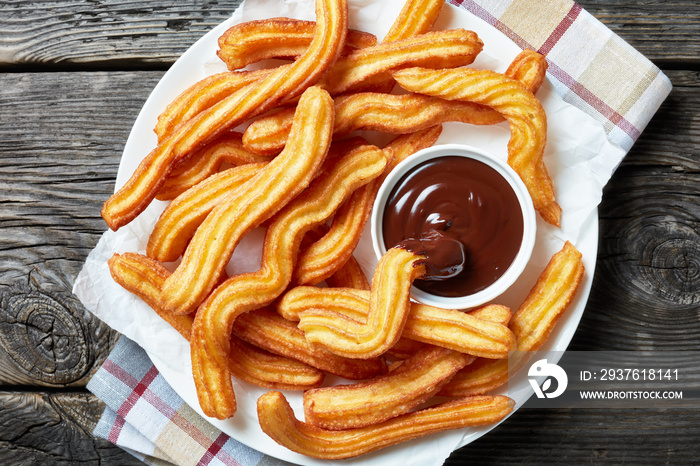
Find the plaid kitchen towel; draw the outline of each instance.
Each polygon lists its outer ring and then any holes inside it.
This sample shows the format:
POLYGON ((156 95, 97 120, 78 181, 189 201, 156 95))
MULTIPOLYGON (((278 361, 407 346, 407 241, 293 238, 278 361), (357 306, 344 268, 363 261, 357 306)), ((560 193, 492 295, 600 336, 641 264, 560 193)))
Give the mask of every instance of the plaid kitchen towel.
POLYGON ((549 65, 548 75, 555 88, 564 100, 590 115, 603 125, 610 141, 628 151, 671 90, 671 82, 656 66, 576 3, 569 0, 447 0, 451 4, 465 9, 502 32, 523 49, 528 48, 546 56, 549 65))
MULTIPOLYGON (((521 47, 535 50, 545 55, 549 64, 548 75, 556 90, 565 100, 593 117, 603 125, 610 141, 628 151, 671 90, 670 81, 658 68, 571 0, 447 0, 477 16, 505 34, 521 47)), ((128 338, 122 337, 107 360, 87 387, 106 403, 107 407, 95 430, 95 434, 112 442, 149 464, 180 464, 185 465, 208 464, 267 465, 288 464, 264 455, 235 441, 208 424, 181 399, 160 375, 144 351, 128 338)))
POLYGON ((142 348, 123 335, 102 366, 86 387, 107 405, 93 433, 119 446, 147 464, 160 465, 174 464, 187 465, 281 466, 289 463, 271 458, 234 440, 211 425, 185 403, 165 381, 142 348))

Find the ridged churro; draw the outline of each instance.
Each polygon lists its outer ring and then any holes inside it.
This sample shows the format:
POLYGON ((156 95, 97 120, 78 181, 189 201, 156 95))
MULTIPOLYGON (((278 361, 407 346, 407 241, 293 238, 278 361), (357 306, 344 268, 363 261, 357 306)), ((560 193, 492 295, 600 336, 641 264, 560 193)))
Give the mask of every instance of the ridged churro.
POLYGON ((227 264, 237 244, 244 235, 272 216, 303 190, 310 183, 325 157, 330 145, 330 133, 328 125, 332 124, 333 118, 332 100, 326 92, 316 87, 311 87, 302 95, 295 119, 295 128, 284 151, 224 202, 217 205, 200 226, 188 246, 181 263, 165 284, 163 290, 163 306, 177 313, 191 313, 210 292, 227 264))
POLYGON ((310 46, 295 62, 275 69, 266 77, 235 92, 176 128, 174 132, 149 153, 123 187, 107 200, 103 206, 102 215, 109 226, 115 230, 132 220, 150 204, 172 169, 175 162, 188 156, 201 144, 218 136, 249 118, 271 109, 284 99, 288 99, 300 94, 311 85, 318 81, 335 62, 340 53, 347 32, 347 3, 343 0, 317 0, 316 11, 316 32, 310 46))
POLYGON ((351 256, 359 241, 369 217, 378 190, 387 174, 399 163, 407 157, 421 149, 432 146, 441 133, 441 126, 436 126, 410 134, 400 136, 391 141, 385 148, 390 151, 391 156, 382 176, 359 189, 339 208, 334 217, 328 232, 311 245, 303 249, 299 256, 297 267, 295 271, 295 283, 300 284, 316 284, 329 277, 337 271, 337 265, 351 256))
POLYGON ((199 308, 195 320, 191 349, 196 386, 202 407, 206 414, 224 419, 234 414, 236 408, 228 400, 235 399, 225 363, 229 335, 235 319, 242 313, 265 306, 282 294, 291 281, 298 248, 305 233, 315 226, 324 222, 353 191, 381 174, 386 164, 386 159, 382 151, 372 146, 363 146, 351 152, 336 163, 329 172, 316 179, 309 188, 281 211, 267 230, 264 241, 261 268, 256 272, 231 277, 216 289, 199 308))
POLYGON ((449 100, 462 100, 489 106, 503 115, 510 124, 511 136, 508 145, 508 163, 519 175, 528 189, 535 208, 546 221, 556 226, 560 225, 561 209, 555 200, 553 184, 543 161, 543 155, 547 139, 547 123, 546 116, 541 104, 523 84, 502 74, 487 70, 479 70, 468 68, 433 70, 422 68, 409 68, 394 72, 393 76, 402 87, 409 91, 443 98, 449 100))
POLYGON ((262 162, 237 166, 211 176, 183 193, 170 203, 159 217, 149 238, 146 251, 148 256, 162 262, 173 262, 181 256, 197 229, 211 211, 228 197, 233 195, 249 180, 260 172, 268 164, 262 162))
POLYGON ((505 75, 510 77, 523 83, 528 90, 534 94, 539 90, 546 77, 546 72, 548 68, 548 64, 545 57, 539 53, 528 49, 525 49, 516 56, 505 72, 505 75))
MULTIPOLYGON (((248 65, 265 59, 278 58, 294 59, 303 53, 309 46, 313 38, 316 25, 315 21, 306 21, 281 17, 268 19, 249 21, 232 26, 219 37, 218 41, 219 49, 216 54, 227 66, 229 70, 241 69, 248 65)), ((357 49, 375 45, 377 41, 376 37, 369 33, 352 29, 348 31, 345 46, 345 53, 357 49)))
POLYGON ((426 346, 401 364, 397 369, 384 376, 376 377, 371 380, 357 383, 312 389, 304 392, 303 403, 306 422, 329 430, 339 430, 363 427, 382 422, 408 412, 429 399, 459 370, 473 361, 474 357, 447 349, 431 346, 426 346))
MULTIPOLYGON (((229 368, 236 377, 249 383, 265 388, 292 390, 304 390, 320 385, 324 376, 323 372, 296 359, 268 353, 234 337, 231 341, 229 368)), ((162 284, 170 272, 158 262, 136 253, 125 253, 121 255, 115 254, 108 262, 111 275, 117 283, 140 298, 185 338, 189 341, 194 317, 190 315, 175 315, 161 308, 159 302, 162 284)))
MULTIPOLYGON (((482 317, 457 310, 443 309, 415 302, 410 304, 410 310, 401 334, 402 337, 485 358, 496 359, 507 358, 508 352, 516 349, 516 339, 513 333, 506 325, 493 321, 487 312, 498 313, 501 319, 503 306, 492 305, 496 310, 480 310, 482 317)), ((366 291, 343 288, 317 288, 304 286, 290 289, 277 304, 277 311, 287 319, 300 321, 300 328, 304 329, 311 323, 318 325, 326 322, 331 329, 345 328, 364 323, 368 319, 370 294, 366 291)))
POLYGON ((368 379, 386 373, 386 364, 382 358, 375 358, 367 360, 360 360, 341 357, 311 344, 306 340, 302 331, 298 329, 295 323, 285 319, 270 309, 264 308, 241 314, 235 319, 232 330, 235 336, 256 346, 275 354, 298 360, 314 368, 351 380, 368 379))
MULTIPOLYGON (((568 240, 561 250, 554 254, 524 301, 513 315, 509 325, 516 337, 518 352, 529 352, 538 350, 546 341, 550 333, 569 305, 576 294, 585 271, 581 254, 568 240)), ((507 381, 509 366, 507 361, 491 361, 479 359, 459 373, 442 389, 441 394, 447 396, 461 396, 484 393, 497 388, 507 381)))
POLYGON ((206 145, 183 163, 174 168, 155 197, 159 200, 172 200, 193 186, 219 171, 224 163, 236 166, 252 163, 265 162, 269 161, 271 157, 258 155, 244 149, 241 141, 242 133, 232 132, 206 145))
POLYGON ((337 95, 355 86, 372 77, 399 67, 418 66, 435 68, 470 65, 483 48, 483 43, 474 32, 463 29, 450 30, 429 32, 400 40, 382 43, 355 51, 348 55, 340 58, 319 83, 333 95, 337 95))
MULTIPOLYGON (((359 130, 370 130, 393 134, 405 134, 447 122, 458 122, 475 125, 491 125, 505 121, 503 115, 494 109, 477 103, 451 100, 419 94, 404 94, 398 95, 373 92, 364 92, 335 97, 336 117, 333 136, 337 137, 359 130)), ((259 119, 251 124, 244 133, 244 146, 256 154, 272 154, 277 152, 283 147, 287 137, 294 109, 285 109, 279 112, 259 119)), ((535 52, 527 50, 520 53, 511 64, 505 75, 520 81, 534 94, 540 87, 546 75, 547 63, 543 56, 535 52)))
POLYGON ((272 69, 263 69, 250 72, 226 72, 214 74, 194 83, 177 96, 164 110, 158 117, 154 130, 160 143, 164 142, 177 128, 208 108, 239 90, 268 76, 272 73, 272 69))
POLYGON ((422 34, 430 31, 438 17, 444 3, 444 0, 408 0, 404 5, 392 24, 390 29, 381 41, 386 42, 390 42, 422 34))
POLYGON ((259 398, 257 406, 259 422, 263 431, 279 444, 295 452, 320 459, 340 459, 358 456, 405 441, 445 430, 497 423, 512 411, 515 402, 504 396, 490 396, 468 397, 412 412, 372 426, 354 429, 335 431, 320 428, 298 420, 281 392, 271 391, 259 398))
POLYGON ((327 316, 315 315, 299 322, 299 326, 305 333, 307 340, 320 345, 339 355, 355 358, 369 358, 381 355, 394 345, 401 335, 410 307, 410 288, 414 280, 424 275, 426 267, 421 263, 423 257, 401 248, 391 248, 380 260, 374 273, 371 284, 369 311, 366 321, 362 322, 335 319, 327 316))

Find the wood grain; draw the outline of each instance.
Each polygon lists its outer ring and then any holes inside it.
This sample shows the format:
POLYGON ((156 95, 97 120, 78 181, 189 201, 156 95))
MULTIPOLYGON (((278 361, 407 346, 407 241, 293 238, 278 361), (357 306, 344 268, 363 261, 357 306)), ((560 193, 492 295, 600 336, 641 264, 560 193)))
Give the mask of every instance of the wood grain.
POLYGON ((106 441, 94 437, 91 433, 104 406, 98 399, 85 393, 25 393, 0 392, 0 463, 7 465, 36 465, 119 464, 124 466, 142 464, 130 455, 106 441))
POLYGON ((0 2, 0 13, 3 33, 0 37, 0 67, 11 69, 23 68, 56 69, 165 69, 201 36, 230 16, 240 3, 241 0, 157 2, 100 0, 77 2, 64 1, 44 2, 0 2))
MULTIPOLYGON (((83 262, 106 227, 98 215, 102 203, 112 191, 121 151, 137 113, 164 71, 197 39, 231 14, 240 1, 141 2, 108 0, 73 2, 58 0, 50 2, 0 1, 0 243, 0 464, 141 464, 125 452, 90 435, 103 405, 83 388, 118 336, 84 309, 69 290, 83 262)), ((606 187, 600 210, 600 242, 597 268, 589 303, 570 348, 578 350, 697 350, 700 339, 700 145, 700 37, 700 3, 684 1, 581 0, 581 5, 667 72, 675 88, 606 187)), ((569 464, 671 463, 694 464, 700 456, 700 413, 696 410, 539 410, 523 408, 488 435, 451 455, 447 465, 559 462, 569 464)))
MULTIPOLYGON (((0 21, 3 33, 0 37, 0 68, 13 69, 166 69, 192 44, 205 33, 231 15, 241 0, 164 2, 108 1, 70 2, 63 0, 51 2, 0 2, 0 21)), ((682 67, 697 60, 700 53, 700 39, 697 32, 700 27, 700 3, 682 0, 660 1, 602 0, 584 0, 579 3, 603 23, 622 37, 643 54, 666 69, 682 67)))

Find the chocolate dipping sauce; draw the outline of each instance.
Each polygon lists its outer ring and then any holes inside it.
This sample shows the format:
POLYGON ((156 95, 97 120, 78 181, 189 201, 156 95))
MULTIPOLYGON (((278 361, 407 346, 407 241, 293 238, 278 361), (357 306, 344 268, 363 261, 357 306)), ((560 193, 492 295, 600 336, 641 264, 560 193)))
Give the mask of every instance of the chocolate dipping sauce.
POLYGON ((387 249, 397 245, 426 256, 426 278, 414 282, 415 287, 435 295, 447 297, 457 297, 473 294, 488 287, 504 274, 515 258, 520 248, 524 232, 522 212, 516 195, 506 180, 494 169, 481 161, 459 156, 445 156, 429 160, 418 165, 400 179, 390 194, 383 215, 383 238, 387 249))

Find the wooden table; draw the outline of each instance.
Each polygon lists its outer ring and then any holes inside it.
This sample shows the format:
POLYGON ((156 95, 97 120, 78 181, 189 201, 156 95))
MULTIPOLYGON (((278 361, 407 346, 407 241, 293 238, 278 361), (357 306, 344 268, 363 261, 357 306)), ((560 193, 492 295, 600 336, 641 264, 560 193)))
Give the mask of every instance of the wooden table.
MULTIPOLYGON (((95 1, 73 2, 58 0, 51 2, 0 1, 0 464, 139 464, 130 455, 90 434, 103 405, 84 388, 118 336, 84 309, 70 291, 85 258, 106 227, 99 215, 101 205, 111 192, 124 143, 138 111, 161 76, 182 52, 235 9, 239 0, 160 2, 95 1)), ((570 348, 578 350, 697 350, 700 339, 700 122, 700 42, 696 39, 700 20, 700 4, 686 1, 583 0, 580 4, 662 68, 672 80, 675 88, 606 187, 600 210, 600 239, 597 268, 588 307, 570 348)), ((696 463, 700 462, 700 410, 545 410, 523 409, 489 435, 454 453, 446 464, 499 463, 696 463)))

